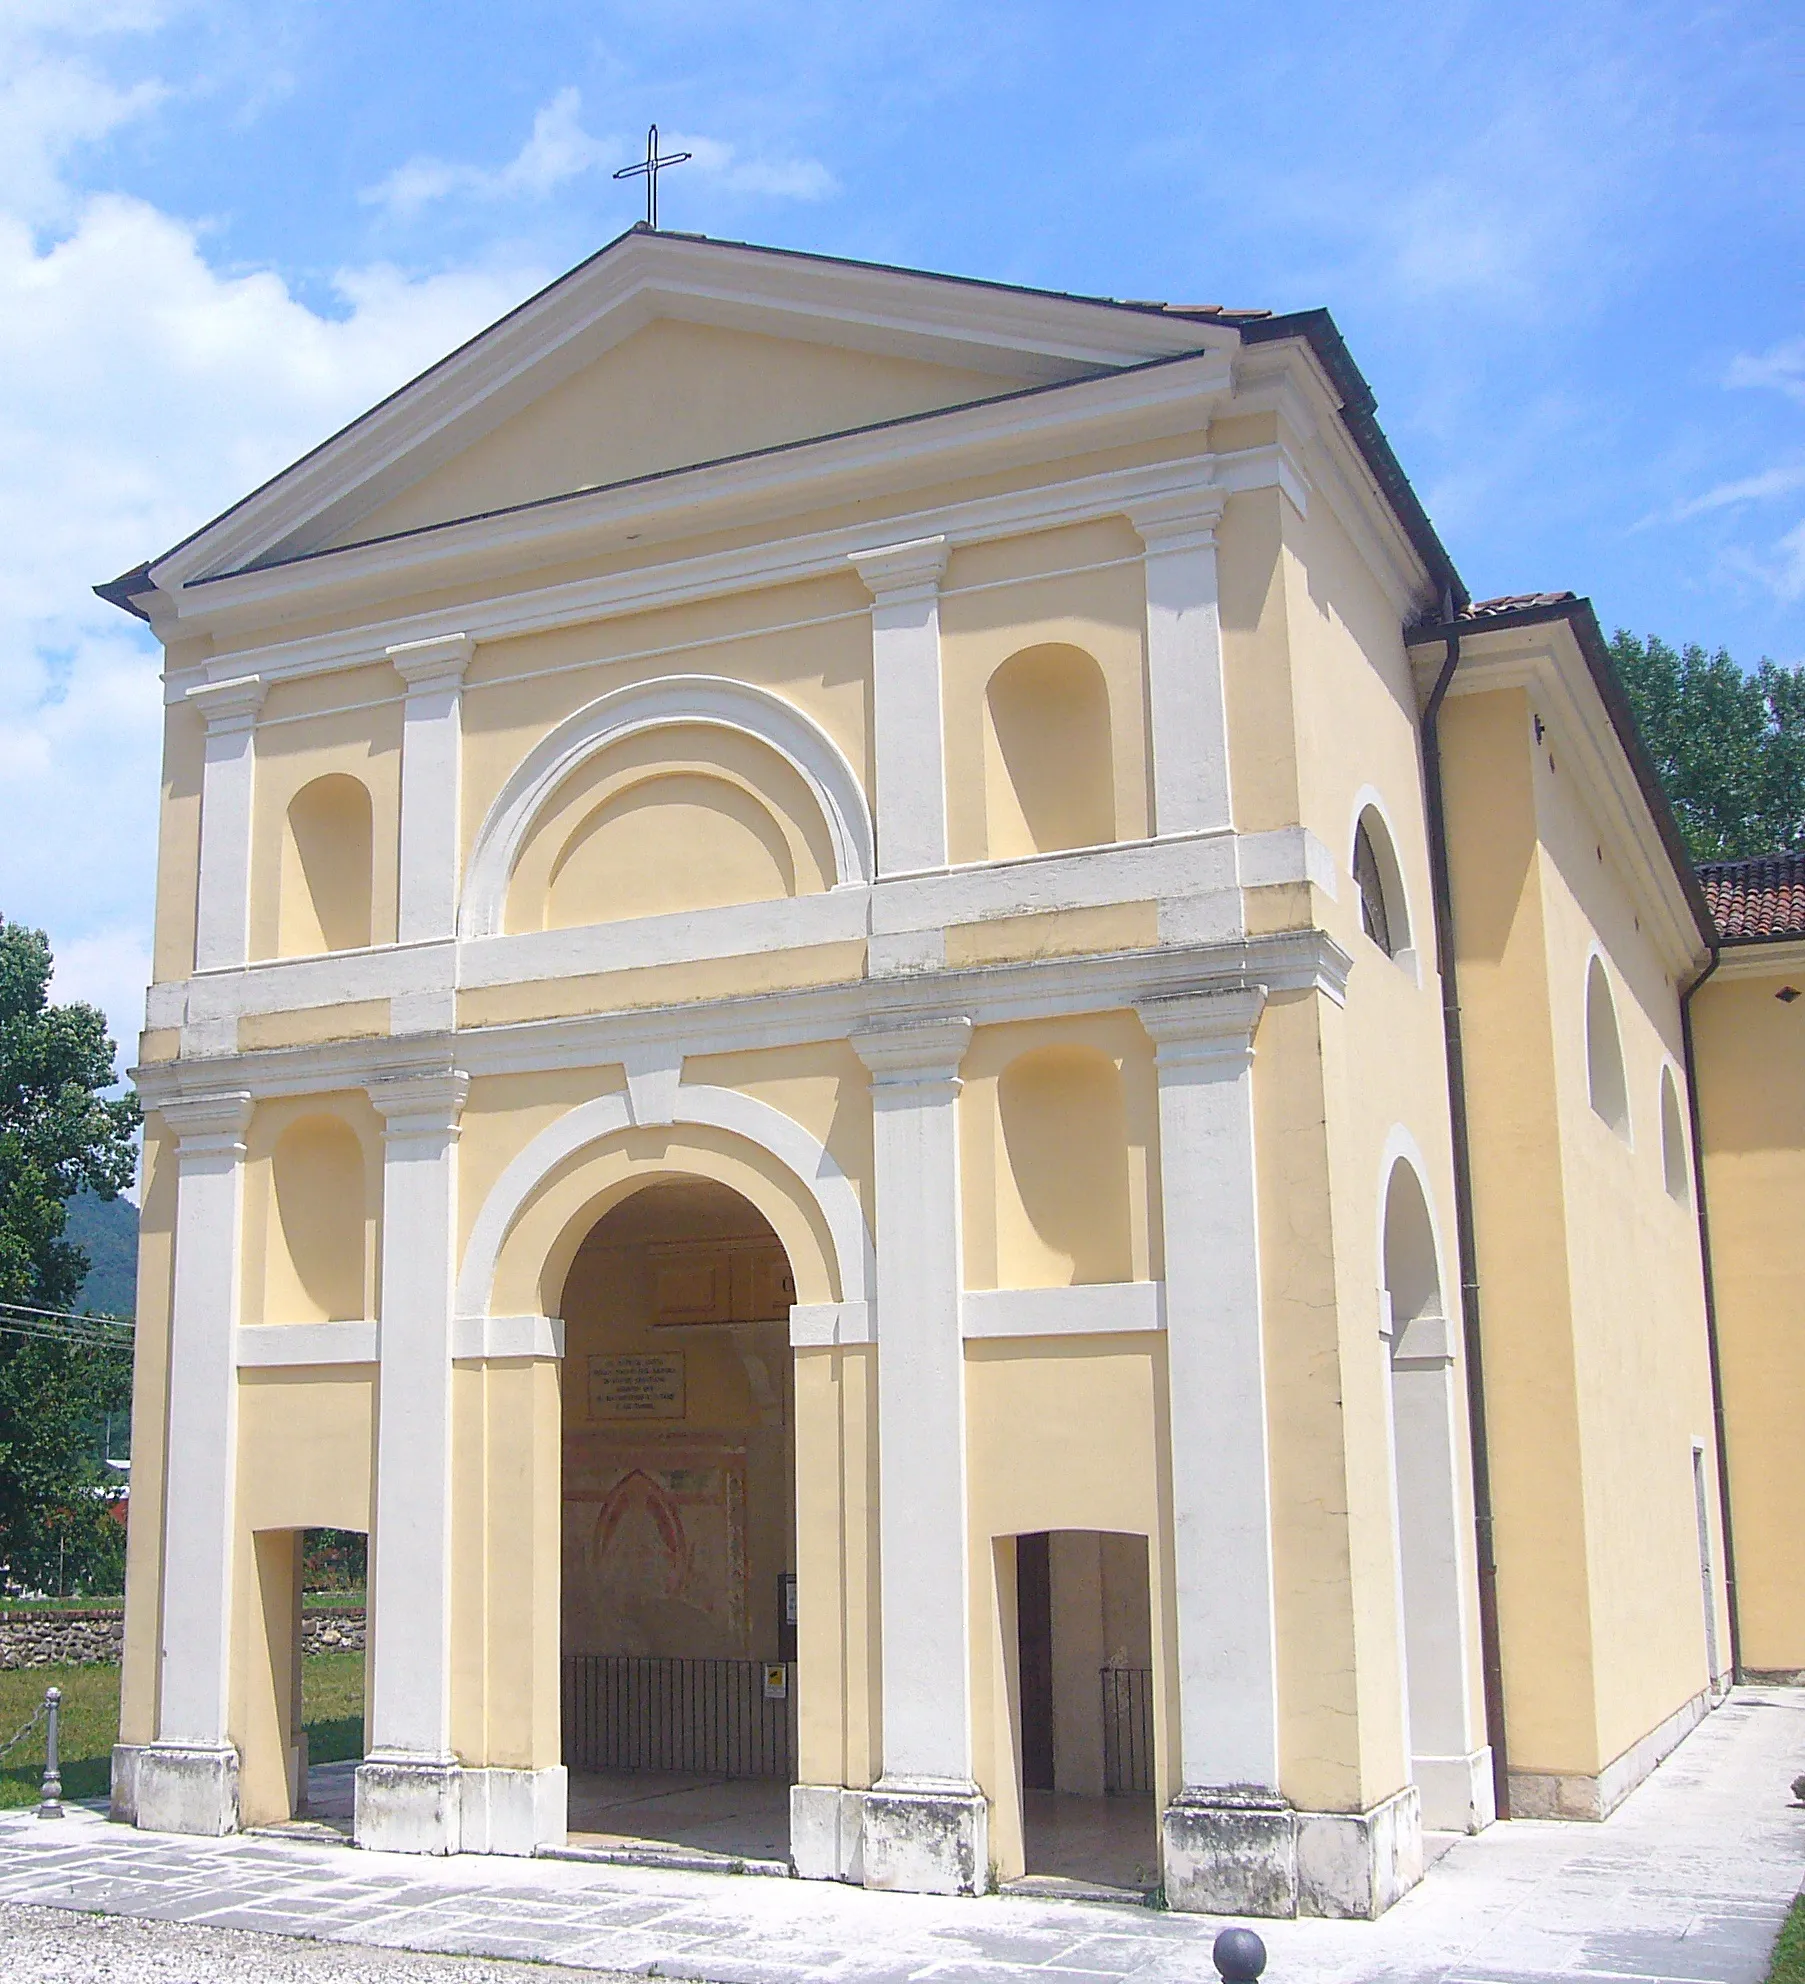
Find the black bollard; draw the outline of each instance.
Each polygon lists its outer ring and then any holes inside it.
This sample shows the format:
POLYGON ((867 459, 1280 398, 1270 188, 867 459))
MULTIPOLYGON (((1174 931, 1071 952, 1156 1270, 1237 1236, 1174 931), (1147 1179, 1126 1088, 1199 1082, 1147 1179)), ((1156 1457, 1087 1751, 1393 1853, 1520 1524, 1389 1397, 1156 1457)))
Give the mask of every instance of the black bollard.
POLYGON ((1215 1939, 1212 1951, 1214 1965, 1224 1984, 1254 1984, 1264 1970, 1267 1954, 1262 1938, 1250 1928, 1230 1927, 1221 1931, 1215 1939))

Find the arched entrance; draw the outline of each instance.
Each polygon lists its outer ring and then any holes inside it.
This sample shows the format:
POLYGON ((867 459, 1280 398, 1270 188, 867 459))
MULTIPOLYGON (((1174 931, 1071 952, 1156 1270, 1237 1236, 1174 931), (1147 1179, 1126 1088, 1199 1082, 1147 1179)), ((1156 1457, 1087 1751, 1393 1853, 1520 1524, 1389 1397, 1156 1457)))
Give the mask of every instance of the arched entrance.
POLYGON ((713 1178, 667 1173, 614 1202, 588 1229, 569 1264, 559 1307, 566 1327, 561 1510, 561 1701, 571 1846, 665 1857, 787 1863, 789 1786, 796 1779, 795 1504, 794 1392, 788 1318, 797 1293, 788 1253, 768 1220, 745 1196, 713 1178))
POLYGON ((1407 1157, 1397 1156, 1386 1180, 1382 1231, 1384 1327, 1389 1343, 1392 1430, 1411 1774, 1422 1800, 1423 1825, 1434 1830, 1474 1832, 1494 1817, 1489 1762, 1473 1707, 1469 1550, 1470 1516, 1463 1518, 1454 1326, 1443 1297, 1437 1242, 1421 1178, 1407 1157))

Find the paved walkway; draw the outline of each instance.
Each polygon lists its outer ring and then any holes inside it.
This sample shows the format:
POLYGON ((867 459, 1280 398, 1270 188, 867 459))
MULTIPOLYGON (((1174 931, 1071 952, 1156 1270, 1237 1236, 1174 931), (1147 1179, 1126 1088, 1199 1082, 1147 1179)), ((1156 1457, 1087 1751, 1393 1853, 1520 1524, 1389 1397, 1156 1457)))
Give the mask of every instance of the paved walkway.
MULTIPOLYGON (((260 1836, 208 1842, 137 1833, 78 1812, 59 1825, 21 1815, 0 1821, 0 1901, 314 1938, 354 1946, 523 1958, 572 1967, 739 1984, 878 1984, 926 1978, 983 1984, 1040 1972, 1048 1984, 1209 1979, 1214 1921, 1131 1907, 1001 1896, 974 1900, 878 1895, 831 1885, 554 1861, 418 1860, 260 1836)), ((1805 1809, 1790 1802, 1789 1781, 1805 1767, 1805 1690, 1741 1689, 1603 1826, 1515 1822, 1453 1845, 1420 1887, 1377 1923, 1264 1923, 1272 1984, 1760 1984, 1772 1939, 1805 1869, 1805 1809)))

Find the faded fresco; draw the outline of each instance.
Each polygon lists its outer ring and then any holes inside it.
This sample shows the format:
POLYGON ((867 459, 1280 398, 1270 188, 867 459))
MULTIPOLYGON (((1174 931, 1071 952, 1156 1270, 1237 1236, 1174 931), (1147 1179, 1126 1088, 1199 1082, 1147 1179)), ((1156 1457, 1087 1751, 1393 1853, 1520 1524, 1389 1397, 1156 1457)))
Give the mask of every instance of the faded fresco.
POLYGON ((744 1658, 750 1654, 747 1595, 746 1456, 744 1445, 714 1441, 659 1442, 599 1429, 570 1432, 565 1452, 564 1594, 566 1651, 744 1658))

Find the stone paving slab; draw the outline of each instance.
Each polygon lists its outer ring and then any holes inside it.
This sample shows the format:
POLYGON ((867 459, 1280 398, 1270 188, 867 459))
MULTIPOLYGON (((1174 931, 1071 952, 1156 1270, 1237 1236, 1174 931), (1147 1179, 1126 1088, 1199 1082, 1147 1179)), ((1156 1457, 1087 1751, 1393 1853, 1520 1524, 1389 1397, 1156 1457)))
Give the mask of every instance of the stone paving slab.
MULTIPOLYGON (((443 1952, 728 1984, 986 1984, 1039 1976, 1049 1984, 1186 1984, 1213 1977, 1208 1951, 1221 1922, 1134 1906, 1006 1895, 964 1900, 869 1893, 835 1885, 559 1860, 417 1859, 264 1836, 184 1841, 109 1825, 98 1813, 74 1811, 60 1824, 21 1814, 0 1818, 0 1901, 318 1940, 371 1950, 443 1952)), ((1700 1726, 1675 1755, 1602 1826, 1519 1821, 1454 1844, 1419 1886, 1378 1923, 1264 1923, 1270 1984, 1762 1984, 1770 1945, 1805 1870, 1805 1809, 1790 1801, 1789 1782, 1805 1765, 1805 1690, 1743 1689, 1700 1726)))

